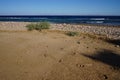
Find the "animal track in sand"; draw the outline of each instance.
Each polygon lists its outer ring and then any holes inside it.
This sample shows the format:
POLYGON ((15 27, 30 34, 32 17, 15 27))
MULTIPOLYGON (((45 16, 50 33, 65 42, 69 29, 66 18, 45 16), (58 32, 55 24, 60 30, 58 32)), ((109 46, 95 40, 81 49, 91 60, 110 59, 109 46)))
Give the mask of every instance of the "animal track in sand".
POLYGON ((76 64, 76 67, 80 68, 87 67, 91 67, 93 65, 91 64, 76 64))
POLYGON ((60 59, 59 62, 60 63, 64 60, 60 59))
POLYGON ((44 57, 47 57, 47 54, 44 54, 44 57))

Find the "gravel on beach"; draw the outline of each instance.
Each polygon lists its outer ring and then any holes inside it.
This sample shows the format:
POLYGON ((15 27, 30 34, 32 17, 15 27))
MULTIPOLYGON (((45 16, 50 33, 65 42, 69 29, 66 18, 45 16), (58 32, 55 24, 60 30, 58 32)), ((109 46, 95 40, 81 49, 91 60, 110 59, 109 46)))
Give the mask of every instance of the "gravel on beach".
MULTIPOLYGON (((84 32, 87 33, 92 33, 101 35, 105 35, 109 38, 116 39, 120 39, 120 27, 115 27, 101 26, 96 26, 86 25, 82 25, 76 24, 78 25, 74 24, 67 24, 63 23, 65 24, 51 24, 50 28, 51 30, 55 30, 70 31, 76 31, 84 33, 84 32)), ((27 28, 25 26, 31 23, 29 22, 0 22, 0 31, 27 31, 27 28)))

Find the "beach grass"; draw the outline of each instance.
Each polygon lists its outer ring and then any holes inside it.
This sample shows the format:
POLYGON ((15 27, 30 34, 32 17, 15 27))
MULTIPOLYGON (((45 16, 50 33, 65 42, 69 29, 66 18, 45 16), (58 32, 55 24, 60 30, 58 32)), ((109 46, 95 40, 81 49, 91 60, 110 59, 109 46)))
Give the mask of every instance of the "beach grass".
POLYGON ((29 31, 35 30, 39 30, 40 31, 44 29, 49 29, 50 28, 50 24, 47 22, 39 22, 41 23, 37 23, 33 24, 34 23, 30 24, 29 24, 26 26, 29 31))
POLYGON ((77 32, 70 31, 66 33, 66 35, 71 36, 78 36, 79 33, 77 32))
POLYGON ((29 31, 31 31, 35 29, 35 24, 29 24, 27 25, 26 26, 29 31))

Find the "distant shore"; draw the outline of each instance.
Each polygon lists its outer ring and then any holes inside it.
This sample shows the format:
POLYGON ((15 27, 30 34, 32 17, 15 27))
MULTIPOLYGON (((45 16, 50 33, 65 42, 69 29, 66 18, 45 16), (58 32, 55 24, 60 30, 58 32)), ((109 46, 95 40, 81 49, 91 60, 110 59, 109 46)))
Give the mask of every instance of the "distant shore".
MULTIPOLYGON (((91 33, 100 35, 104 35, 108 37, 109 38, 116 39, 120 39, 120 27, 114 27, 114 26, 112 27, 110 26, 111 27, 107 26, 91 25, 87 25, 73 24, 64 24, 66 23, 62 24, 52 24, 51 22, 50 30, 55 30, 70 31, 75 31, 83 33, 87 33, 91 34, 91 33)), ((28 28, 24 27, 32 22, 0 22, 0 31, 27 31, 27 29, 28 28)))

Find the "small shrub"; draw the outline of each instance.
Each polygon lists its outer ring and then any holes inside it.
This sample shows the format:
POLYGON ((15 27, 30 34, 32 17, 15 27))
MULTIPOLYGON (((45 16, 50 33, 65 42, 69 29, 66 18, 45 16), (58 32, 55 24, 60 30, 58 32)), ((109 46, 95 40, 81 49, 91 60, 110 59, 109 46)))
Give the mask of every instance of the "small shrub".
POLYGON ((35 30, 37 30, 41 31, 41 25, 42 24, 38 23, 36 24, 35 25, 35 30))
POLYGON ((28 29, 29 31, 30 29, 30 31, 35 29, 36 30, 42 31, 40 30, 45 29, 49 29, 50 25, 48 22, 39 22, 41 23, 31 24, 30 24, 26 26, 28 29))
POLYGON ((50 24, 47 22, 43 22, 36 24, 36 25, 35 29, 38 30, 42 31, 40 30, 44 29, 49 29, 50 24))
POLYGON ((48 22, 41 22, 40 25, 41 23, 41 28, 44 29, 49 29, 50 25, 48 22))
POLYGON ((29 31, 31 31, 35 29, 35 24, 29 24, 25 27, 27 27, 29 31))
POLYGON ((78 34, 78 32, 68 32, 67 35, 70 36, 77 36, 78 34))

